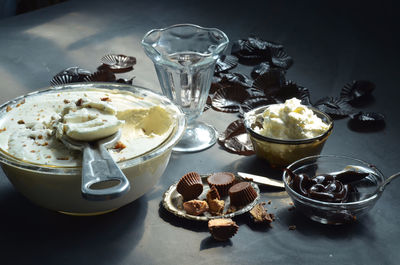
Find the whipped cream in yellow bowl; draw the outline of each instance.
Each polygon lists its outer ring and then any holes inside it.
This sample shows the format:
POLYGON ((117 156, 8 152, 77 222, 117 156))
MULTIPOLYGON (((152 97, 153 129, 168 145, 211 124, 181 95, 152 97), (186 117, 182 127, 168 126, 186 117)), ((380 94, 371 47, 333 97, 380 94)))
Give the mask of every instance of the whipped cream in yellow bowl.
POLYGON ((319 155, 333 128, 333 120, 326 114, 313 107, 302 105, 299 99, 293 98, 281 103, 259 107, 248 112, 244 116, 245 126, 253 145, 255 151, 258 156, 268 161, 272 167, 284 167, 302 158, 313 155, 319 155))
POLYGON ((3 169, 9 179, 20 192, 35 203, 49 209, 72 214, 92 215, 113 210, 131 202, 150 190, 157 182, 165 170, 173 147, 180 140, 186 124, 185 116, 178 107, 165 97, 145 88, 121 84, 99 83, 76 83, 34 92, 9 101, 0 107, 0 161, 3 169), (68 148, 59 140, 64 134, 76 140, 90 141, 100 139, 121 129, 121 137, 117 144, 108 149, 113 158, 129 180, 131 187, 130 191, 121 197, 104 201, 88 201, 81 196, 81 173, 82 153, 68 148))

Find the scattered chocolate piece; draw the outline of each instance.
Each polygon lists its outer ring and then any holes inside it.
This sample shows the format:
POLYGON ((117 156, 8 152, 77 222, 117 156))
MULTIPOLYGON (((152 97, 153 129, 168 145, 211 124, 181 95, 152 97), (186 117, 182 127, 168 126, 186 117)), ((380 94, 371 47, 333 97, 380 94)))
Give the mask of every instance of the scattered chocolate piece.
POLYGON ((208 221, 208 227, 209 231, 215 240, 220 241, 224 241, 228 240, 234 236, 237 232, 239 228, 239 226, 231 219, 217 218, 219 219, 212 219, 208 221))
POLYGON ((252 210, 249 212, 254 222, 260 224, 260 223, 267 224, 271 226, 272 221, 274 221, 274 217, 275 218, 273 214, 268 214, 267 211, 264 206, 265 205, 265 201, 254 206, 252 210))
POLYGON ((287 228, 290 230, 296 230, 297 226, 296 228, 296 225, 291 225, 287 228))
POLYGON ((20 124, 25 124, 24 120, 18 120, 17 123, 20 124))
POLYGON ((209 210, 209 207, 206 201, 198 200, 191 200, 183 203, 184 210, 185 210, 187 214, 196 216, 200 215, 209 210))

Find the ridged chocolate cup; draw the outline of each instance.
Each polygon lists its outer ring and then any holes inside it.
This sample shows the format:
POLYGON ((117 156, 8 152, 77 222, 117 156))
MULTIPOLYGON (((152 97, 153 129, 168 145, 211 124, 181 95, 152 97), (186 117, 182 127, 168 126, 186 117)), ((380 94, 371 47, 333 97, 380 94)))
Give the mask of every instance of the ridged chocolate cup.
POLYGON ((233 174, 229 172, 216 172, 218 173, 214 173, 207 178, 207 182, 210 187, 215 186, 217 189, 221 197, 228 195, 228 191, 230 187, 234 184, 235 178, 234 174, 233 174))
POLYGON ((236 206, 243 206, 248 204, 254 201, 257 197, 257 193, 254 189, 249 182, 241 182, 232 186, 229 190, 230 204, 236 206))
POLYGON ((226 218, 226 219, 221 218, 219 219, 215 219, 209 220, 208 225, 209 231, 215 240, 220 241, 224 241, 228 240, 234 236, 237 232, 239 228, 239 226, 231 219, 226 218))
POLYGON ((190 172, 186 174, 179 180, 179 181, 176 188, 177 192, 181 194, 183 197, 184 201, 195 199, 201 194, 203 190, 203 186, 201 178, 199 174, 195 172, 190 172))

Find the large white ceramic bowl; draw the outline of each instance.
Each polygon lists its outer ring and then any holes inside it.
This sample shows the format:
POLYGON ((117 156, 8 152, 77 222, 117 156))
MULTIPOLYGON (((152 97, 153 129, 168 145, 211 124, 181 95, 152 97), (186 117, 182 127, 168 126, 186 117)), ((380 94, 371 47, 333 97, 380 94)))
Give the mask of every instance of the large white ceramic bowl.
POLYGON ((169 137, 157 147, 139 156, 119 162, 118 165, 130 182, 130 190, 120 197, 108 200, 93 201, 83 198, 81 194, 81 167, 68 167, 41 165, 23 161, 12 156, 0 148, 0 160, 2 168, 8 178, 15 188, 34 203, 48 209, 74 215, 92 215, 105 213, 119 208, 135 200, 150 190, 159 180, 168 164, 172 148, 180 139, 186 126, 186 121, 181 109, 171 102, 168 98, 144 88, 135 86, 113 83, 75 83, 33 92, 9 101, 0 106, 0 119, 6 114, 7 106, 13 107, 25 98, 44 93, 58 93, 65 90, 74 89, 115 89, 123 91, 129 91, 135 95, 165 107, 172 111, 175 121, 175 125, 169 137))

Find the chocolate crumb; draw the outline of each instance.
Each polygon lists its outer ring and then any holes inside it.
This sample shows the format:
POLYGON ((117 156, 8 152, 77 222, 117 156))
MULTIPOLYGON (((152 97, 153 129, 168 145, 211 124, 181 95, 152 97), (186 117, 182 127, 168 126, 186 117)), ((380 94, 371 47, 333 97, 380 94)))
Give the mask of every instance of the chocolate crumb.
POLYGON ((66 104, 70 103, 70 101, 66 99, 64 99, 64 103, 66 104))
POLYGON ((57 160, 69 160, 69 157, 58 157, 57 160))
POLYGON ((6 131, 6 128, 2 128, 4 129, 0 129, 0 133, 6 131))
POLYGON ((287 228, 289 228, 289 230, 296 230, 296 225, 291 225, 287 228))
POLYGON ((121 150, 126 148, 126 145, 124 144, 120 141, 118 141, 114 147, 114 149, 118 149, 121 150))
POLYGON ((34 150, 29 151, 32 153, 33 153, 37 152, 34 150))
POLYGON ((46 155, 48 156, 44 157, 50 159, 51 157, 51 155, 46 155))
POLYGON ((38 139, 43 139, 43 135, 38 135, 38 139))
POLYGON ((76 104, 75 102, 76 106, 80 107, 78 106, 82 106, 83 100, 81 97, 77 102, 76 100, 76 104))
POLYGON ((270 205, 272 202, 271 200, 270 200, 266 203, 270 205))
POLYGON ((12 110, 12 107, 8 106, 7 105, 6 112, 8 112, 12 110))
POLYGON ((21 124, 25 124, 24 120, 20 120, 16 123, 21 124))
POLYGON ((111 99, 109 97, 105 97, 100 99, 102 100, 100 101, 104 101, 111 102, 111 99))
POLYGON ((262 202, 253 207, 253 209, 249 211, 252 218, 252 220, 256 223, 261 223, 268 224, 270 227, 273 220, 274 222, 274 215, 272 214, 267 213, 267 211, 264 206, 266 202, 262 202))

